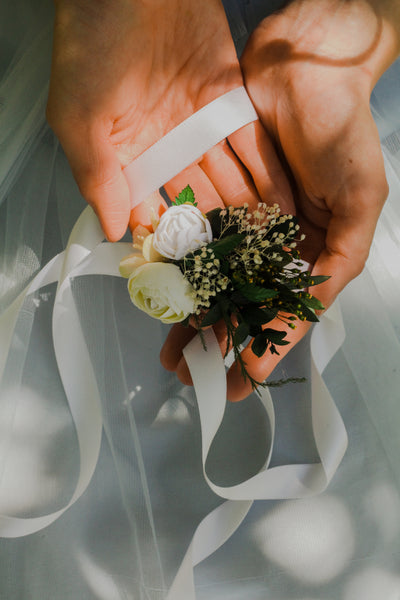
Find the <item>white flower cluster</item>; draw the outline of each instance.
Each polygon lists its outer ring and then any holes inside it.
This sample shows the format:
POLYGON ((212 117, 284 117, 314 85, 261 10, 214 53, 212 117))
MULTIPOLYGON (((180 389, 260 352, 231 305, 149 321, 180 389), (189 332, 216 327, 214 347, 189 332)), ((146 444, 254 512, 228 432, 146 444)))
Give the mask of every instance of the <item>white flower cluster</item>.
POLYGON ((188 253, 212 241, 212 233, 210 224, 206 217, 192 204, 183 204, 170 207, 161 217, 153 235, 141 229, 140 236, 136 241, 137 251, 121 261, 120 266, 121 275, 128 278, 128 288, 132 302, 143 311, 165 323, 173 323, 180 322, 195 312, 197 305, 196 299, 197 293, 189 280, 183 274, 178 266, 166 261, 171 260, 180 260, 188 253))
POLYGON ((263 285, 274 279, 274 274, 283 272, 281 263, 288 250, 296 246, 295 238, 299 228, 291 215, 280 215, 278 204, 270 207, 261 202, 255 211, 249 213, 247 205, 239 208, 228 207, 218 212, 219 232, 214 244, 210 221, 191 202, 171 206, 154 225, 154 234, 142 228, 135 237, 135 252, 120 262, 120 273, 128 279, 128 288, 132 302, 143 311, 165 323, 181 322, 192 314, 199 315, 213 305, 213 299, 220 293, 233 288, 233 283, 263 285), (221 260, 225 262, 221 271, 221 260))
POLYGON ((193 288, 193 296, 195 304, 194 313, 198 315, 205 309, 210 308, 212 297, 215 297, 218 293, 227 289, 230 283, 229 278, 220 272, 220 260, 216 258, 212 249, 204 247, 198 253, 184 260, 184 275, 191 284, 193 288))
MULTIPOLYGON (((299 225, 295 223, 292 215, 280 215, 280 209, 278 205, 269 206, 264 203, 259 203, 257 209, 249 213, 245 204, 242 208, 229 207, 221 211, 220 215, 222 222, 222 232, 228 231, 235 223, 239 233, 245 234, 244 240, 233 252, 229 259, 231 271, 243 270, 250 277, 260 269, 261 265, 267 265, 274 262, 282 262, 282 254, 278 251, 283 247, 294 249, 297 244, 294 239, 299 229, 299 225), (271 233, 272 229, 280 226, 287 222, 289 226, 287 233, 276 231, 271 233)), ((300 240, 305 238, 301 235, 300 240)))

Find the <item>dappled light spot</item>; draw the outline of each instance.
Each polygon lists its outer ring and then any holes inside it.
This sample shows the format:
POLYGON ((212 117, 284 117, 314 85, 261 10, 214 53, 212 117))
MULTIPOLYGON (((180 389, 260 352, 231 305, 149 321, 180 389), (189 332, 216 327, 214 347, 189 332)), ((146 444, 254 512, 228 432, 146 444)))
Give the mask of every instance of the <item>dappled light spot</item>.
POLYGON ((17 386, 3 392, 0 399, 0 513, 23 517, 39 516, 60 507, 71 495, 76 476, 76 468, 79 464, 76 438, 69 411, 56 403, 54 396, 47 397, 26 386, 17 386))
POLYGON ((85 580, 92 592, 98 600, 121 600, 121 591, 114 581, 112 574, 98 565, 86 554, 82 552, 78 552, 78 563, 85 580))
MULTIPOLYGON (((382 483, 374 486, 365 496, 364 503, 366 513, 374 523, 381 537, 383 542, 388 543, 398 538, 400 531, 400 498, 398 493, 394 486, 386 483, 382 483)), ((400 597, 400 589, 399 591, 399 599, 400 597)))
POLYGON ((152 425, 153 428, 161 427, 172 424, 182 424, 189 423, 191 419, 188 408, 182 399, 178 397, 170 398, 162 404, 152 425))
POLYGON ((357 575, 352 577, 347 585, 343 600, 399 600, 400 596, 400 577, 384 569, 378 568, 371 568, 360 571, 357 575))
POLYGON ((284 569, 288 574, 305 583, 317 585, 331 580, 344 570, 348 561, 352 558, 355 543, 353 525, 348 510, 338 498, 330 495, 326 495, 315 498, 289 501, 278 504, 262 522, 256 524, 254 531, 254 537, 259 548, 266 558, 284 569))

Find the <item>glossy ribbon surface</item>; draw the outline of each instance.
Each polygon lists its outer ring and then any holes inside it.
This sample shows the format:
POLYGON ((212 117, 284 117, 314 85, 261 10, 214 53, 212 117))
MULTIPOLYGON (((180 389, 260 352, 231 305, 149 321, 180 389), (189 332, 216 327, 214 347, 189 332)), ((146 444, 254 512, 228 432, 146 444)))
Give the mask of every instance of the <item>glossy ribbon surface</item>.
MULTIPOLYGON (((344 340, 344 331, 337 303, 324 314, 311 336, 312 425, 320 462, 311 464, 294 464, 269 468, 275 429, 274 409, 269 391, 261 389, 261 401, 270 422, 271 442, 263 469, 253 477, 235 486, 223 487, 214 484, 207 476, 205 466, 209 450, 223 417, 226 400, 226 384, 225 365, 212 329, 205 331, 207 351, 203 348, 199 337, 194 338, 183 351, 190 369, 198 401, 201 429, 203 470, 207 483, 214 492, 227 500, 205 518, 198 527, 168 595, 168 600, 193 600, 195 596, 193 577, 193 567, 213 552, 230 537, 244 519, 254 500, 298 498, 314 495, 325 489, 339 465, 347 446, 347 435, 340 415, 323 381, 323 371, 344 340)), ((132 250, 130 244, 121 243, 111 244, 103 242, 103 234, 92 210, 88 207, 81 215, 72 231, 66 250, 52 259, 0 317, 0 377, 5 368, 16 322, 25 298, 47 284, 58 282, 52 324, 54 348, 58 367, 76 429, 80 456, 80 472, 75 490, 69 502, 57 512, 34 518, 21 518, 0 514, 0 535, 4 537, 18 537, 38 531, 53 522, 79 498, 89 484, 98 460, 102 429, 101 403, 89 353, 80 324, 71 289, 71 280, 76 277, 92 274, 119 276, 118 268, 120 260, 132 250)), ((254 119, 254 113, 248 109, 244 119, 242 107, 251 101, 243 102, 243 92, 234 90, 227 99, 226 121, 222 130, 231 132, 254 119), (235 111, 228 108, 237 102, 239 118, 234 116, 235 111)), ((156 185, 156 189, 183 168, 179 157, 174 165, 168 164, 168 175, 151 180, 150 171, 143 179, 140 190, 149 190, 156 185)), ((151 150, 153 165, 169 154, 162 139, 155 150, 151 150)), ((209 149, 216 137, 215 128, 211 126, 211 135, 202 142, 209 149)), ((171 132, 170 139, 180 147, 184 144, 176 133, 171 132)), ((215 115, 220 119, 223 102, 219 98, 215 115)), ((133 165, 129 172, 140 178, 133 165)), ((142 158, 142 168, 148 159, 142 158)), ((183 126, 183 139, 187 135, 183 126)))

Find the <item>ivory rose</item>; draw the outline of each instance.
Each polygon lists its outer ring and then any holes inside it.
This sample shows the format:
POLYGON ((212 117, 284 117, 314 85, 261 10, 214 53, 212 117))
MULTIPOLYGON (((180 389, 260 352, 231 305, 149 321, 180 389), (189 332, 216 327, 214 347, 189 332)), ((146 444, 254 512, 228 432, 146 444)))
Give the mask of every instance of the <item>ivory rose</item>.
POLYGON ((192 286, 184 277, 178 266, 170 263, 160 262, 149 262, 137 267, 132 273, 128 281, 128 288, 132 302, 140 309, 151 316, 160 320, 164 323, 170 324, 182 321, 194 311, 194 300, 192 296, 192 286))
POLYGON ((162 255, 172 260, 179 260, 184 257, 187 253, 194 250, 202 245, 212 242, 212 232, 210 224, 206 217, 192 204, 183 204, 170 207, 161 217, 153 237, 152 242, 154 249, 162 255))

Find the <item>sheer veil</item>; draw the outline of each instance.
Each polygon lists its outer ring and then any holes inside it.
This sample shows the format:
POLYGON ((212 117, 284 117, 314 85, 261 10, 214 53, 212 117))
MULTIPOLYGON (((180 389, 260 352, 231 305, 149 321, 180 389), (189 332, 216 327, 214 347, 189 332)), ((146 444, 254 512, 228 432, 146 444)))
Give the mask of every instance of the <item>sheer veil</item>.
MULTIPOLYGON (((219 550, 196 569, 196 591, 198 599, 345 600, 393 599, 400 589, 400 435, 400 308, 400 61, 395 62, 373 91, 371 106, 381 138, 390 190, 365 270, 340 296, 347 339, 325 372, 325 380, 346 424, 350 447, 328 491, 312 499, 257 502, 236 534, 219 550)), ((77 503, 50 527, 24 538, 0 539, 0 597, 9 599, 106 600, 164 600, 198 522, 222 501, 207 486, 202 473, 198 410, 192 388, 185 388, 159 365, 158 353, 168 328, 134 311, 122 280, 104 275, 74 279, 73 291, 100 390, 104 424, 100 458, 90 486, 77 503)), ((44 121, 51 53, 52 7, 50 0, 16 0, 0 5, 0 309, 4 310, 47 261, 64 248, 70 232, 84 205, 60 145, 44 121)), ((67 502, 77 481, 79 461, 76 435, 56 367, 51 338, 51 318, 56 286, 50 285, 27 298, 21 311, 0 389, 0 514, 35 516, 55 510, 67 502)), ((212 448, 207 467, 221 485, 230 485, 257 472, 263 463, 268 427, 256 397, 251 396, 244 402, 227 407, 224 422, 212 448)), ((272 394, 277 414, 277 437, 271 464, 317 460, 310 422, 309 385, 285 386, 272 394)), ((224 0, 238 50, 267 7, 274 11, 279 2, 224 0)), ((279 367, 279 376, 309 374, 309 341, 306 337, 279 367)))

